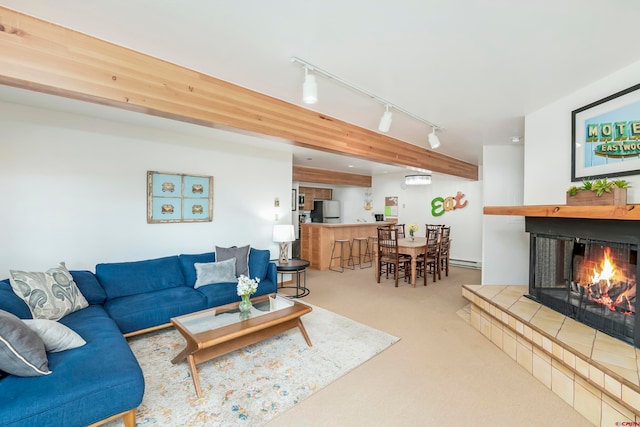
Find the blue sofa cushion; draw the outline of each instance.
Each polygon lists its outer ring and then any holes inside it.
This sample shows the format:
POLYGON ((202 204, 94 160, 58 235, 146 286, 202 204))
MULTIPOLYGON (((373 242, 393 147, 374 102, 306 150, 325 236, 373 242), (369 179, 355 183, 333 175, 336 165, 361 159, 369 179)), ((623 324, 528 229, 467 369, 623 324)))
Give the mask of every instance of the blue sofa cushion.
POLYGON ((123 334, 141 330, 169 323, 171 318, 207 308, 206 303, 206 298, 196 290, 186 286, 177 287, 146 292, 141 294, 112 299, 105 303, 104 307, 107 312, 114 320, 123 334))
POLYGON ((216 258, 214 252, 206 252, 208 253, 196 254, 183 254, 179 255, 179 259, 183 274, 185 279, 185 283, 187 286, 194 287, 197 279, 197 275, 194 263, 204 263, 215 262, 216 258))
POLYGON ((28 306, 23 299, 16 295, 11 286, 9 279, 6 279, 0 282, 0 309, 9 312, 22 319, 31 319, 32 315, 28 306))
POLYGON ((96 276, 104 289, 109 300, 130 295, 143 294, 149 292, 181 286, 185 284, 178 256, 167 257, 141 261, 117 263, 105 263, 96 265, 96 276))
POLYGON ((49 369, 53 372, 47 376, 23 378, 10 375, 0 380, 0 395, 2 399, 0 406, 0 425, 13 427, 24 426, 85 426, 139 406, 142 400, 144 389, 144 380, 141 369, 128 344, 113 321, 100 306, 92 305, 87 308, 74 312, 59 321, 74 330, 88 343, 84 346, 57 353, 48 353, 49 369))
POLYGON ((226 283, 220 283, 203 286, 197 288, 197 291, 201 293, 206 299, 207 308, 216 307, 240 300, 240 298, 237 294, 237 282, 228 282, 226 283))
POLYGON ((254 280, 256 277, 261 280, 266 279, 269 264, 270 256, 270 250, 262 250, 251 248, 249 254, 248 264, 249 272, 249 277, 254 280))
POLYGON ((77 286, 89 304, 102 304, 106 301, 107 297, 105 290, 102 287, 93 273, 85 270, 72 270, 70 272, 77 286))
MULTIPOLYGON (((201 293, 206 297, 207 307, 210 308, 228 304, 232 302, 241 300, 237 293, 237 282, 231 282, 227 283, 220 283, 198 287, 197 291, 201 293)), ((257 292, 251 296, 254 297, 277 292, 277 285, 272 277, 267 277, 259 282, 257 292)), ((276 266, 272 263, 273 269, 273 277, 275 277, 276 266)))

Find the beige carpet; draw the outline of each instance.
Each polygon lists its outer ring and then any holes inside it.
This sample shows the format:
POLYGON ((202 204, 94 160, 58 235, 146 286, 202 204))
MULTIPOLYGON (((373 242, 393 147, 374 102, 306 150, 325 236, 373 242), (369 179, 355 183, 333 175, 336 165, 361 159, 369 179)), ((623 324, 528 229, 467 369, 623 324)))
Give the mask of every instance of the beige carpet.
POLYGON ((464 321, 457 313, 466 303, 461 296, 461 284, 480 284, 480 270, 453 267, 449 278, 412 289, 407 283, 395 289, 390 279, 376 284, 373 269, 338 272, 309 270, 307 274, 307 284, 312 293, 303 300, 401 338, 399 342, 268 423, 268 427, 299 426, 586 426, 591 424, 464 321))

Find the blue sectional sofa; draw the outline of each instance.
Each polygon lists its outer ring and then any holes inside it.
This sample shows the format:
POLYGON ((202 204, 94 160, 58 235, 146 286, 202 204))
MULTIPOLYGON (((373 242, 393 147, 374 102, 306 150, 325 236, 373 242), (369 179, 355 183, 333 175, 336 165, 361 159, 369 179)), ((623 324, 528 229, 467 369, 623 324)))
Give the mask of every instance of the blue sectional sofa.
MULTIPOLYGON (((76 332, 87 342, 83 346, 55 353, 47 353, 50 375, 32 377, 6 376, 0 380, 0 426, 43 426, 47 425, 84 426, 122 415, 127 426, 135 426, 135 411, 141 402, 144 391, 144 381, 141 369, 129 347, 125 337, 168 326, 172 317, 240 300, 236 292, 237 282, 220 283, 194 288, 196 281, 195 263, 207 263, 215 261, 215 252, 200 254, 186 254, 142 261, 97 264, 95 274, 89 271, 69 271, 89 306, 65 316, 58 321, 76 332)), ((277 292, 277 276, 275 264, 269 261, 270 251, 251 248, 248 259, 249 277, 261 279, 255 296, 277 292)), ((23 319, 32 318, 31 312, 26 303, 13 292, 9 279, 0 282, 0 309, 23 319)))

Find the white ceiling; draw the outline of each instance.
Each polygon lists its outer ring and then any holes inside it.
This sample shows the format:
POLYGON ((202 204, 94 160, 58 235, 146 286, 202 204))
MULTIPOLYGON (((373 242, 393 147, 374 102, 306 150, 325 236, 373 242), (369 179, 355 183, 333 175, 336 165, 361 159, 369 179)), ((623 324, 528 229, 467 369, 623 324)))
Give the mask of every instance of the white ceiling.
MULTIPOLYGON (((445 129, 439 136, 443 144, 438 152, 476 164, 482 164, 482 145, 512 144, 512 136, 524 136, 524 116, 578 89, 640 59, 637 47, 640 4, 637 0, 549 0, 527 1, 491 0, 396 0, 392 3, 375 0, 248 0, 244 1, 214 0, 56 0, 0 0, 0 5, 50 21, 313 110, 375 131, 385 106, 319 76, 319 102, 309 107, 301 102, 302 67, 289 61, 295 55, 445 129)), ((390 167, 295 148, 294 164, 360 173, 379 172, 390 167)), ((427 136, 431 128, 396 111, 388 135, 428 149, 427 136)))

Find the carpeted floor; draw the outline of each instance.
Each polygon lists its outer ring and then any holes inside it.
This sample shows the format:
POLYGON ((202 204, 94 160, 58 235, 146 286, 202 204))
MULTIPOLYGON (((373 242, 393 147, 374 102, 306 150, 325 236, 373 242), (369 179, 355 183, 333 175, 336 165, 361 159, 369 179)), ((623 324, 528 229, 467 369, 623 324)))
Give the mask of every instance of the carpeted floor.
POLYGON ((453 267, 447 279, 414 288, 403 282, 396 289, 391 279, 376 283, 372 268, 341 272, 308 270, 307 284, 312 292, 304 300, 401 338, 399 342, 304 401, 270 421, 267 427, 449 426, 473 427, 566 426, 591 426, 588 421, 467 323, 456 313, 468 303, 461 297, 461 284, 481 284, 481 270, 453 267))
MULTIPOLYGON (((143 370, 146 382, 144 399, 137 413, 137 425, 172 426, 259 426, 303 400, 382 351, 399 339, 390 335, 313 305, 313 311, 302 318, 313 346, 309 348, 297 328, 243 349, 201 364, 198 368, 203 394, 202 398, 197 397, 186 362, 174 365, 170 361, 184 346, 184 339, 172 328, 132 338, 129 343, 143 370)), ((112 427, 123 425, 120 419, 106 425, 112 427)))

